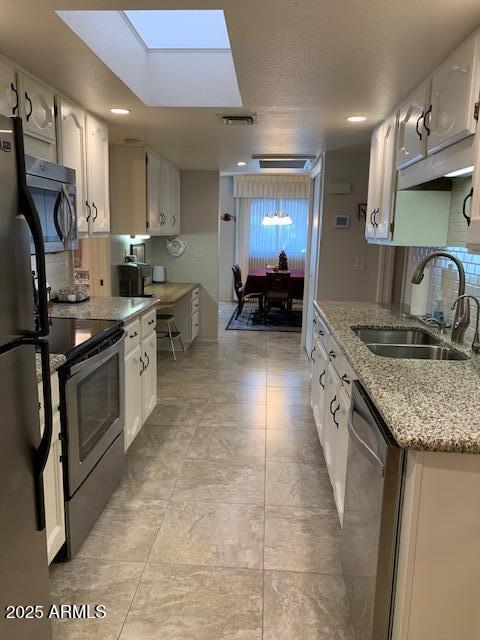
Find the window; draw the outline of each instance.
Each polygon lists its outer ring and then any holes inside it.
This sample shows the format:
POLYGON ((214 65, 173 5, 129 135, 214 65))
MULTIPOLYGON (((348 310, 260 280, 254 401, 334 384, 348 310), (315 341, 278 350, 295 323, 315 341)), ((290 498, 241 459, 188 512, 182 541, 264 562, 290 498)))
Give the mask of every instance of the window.
POLYGON ((249 256, 250 268, 264 268, 267 263, 276 265, 278 261, 278 255, 283 250, 287 253, 289 268, 303 269, 305 265, 309 203, 308 199, 298 198, 253 198, 250 202, 250 219, 249 256), (291 217, 293 224, 282 226, 267 226, 261 224, 265 215, 278 209, 291 217))

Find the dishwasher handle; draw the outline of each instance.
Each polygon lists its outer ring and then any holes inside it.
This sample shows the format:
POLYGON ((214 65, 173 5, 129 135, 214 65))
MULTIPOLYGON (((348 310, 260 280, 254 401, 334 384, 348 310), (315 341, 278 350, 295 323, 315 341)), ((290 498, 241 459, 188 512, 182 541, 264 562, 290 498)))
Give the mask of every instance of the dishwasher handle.
POLYGON ((370 446, 364 441, 356 430, 353 423, 353 415, 355 408, 353 402, 349 410, 348 420, 348 431, 350 435, 360 448, 367 459, 375 465, 380 471, 383 477, 384 474, 385 466, 383 462, 380 458, 370 446))

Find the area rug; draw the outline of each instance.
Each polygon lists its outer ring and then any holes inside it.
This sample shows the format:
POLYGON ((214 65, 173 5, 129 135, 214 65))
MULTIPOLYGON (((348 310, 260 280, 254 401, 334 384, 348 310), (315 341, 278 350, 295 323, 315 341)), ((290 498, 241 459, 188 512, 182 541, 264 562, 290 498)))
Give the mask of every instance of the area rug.
POLYGON ((259 322, 255 318, 255 314, 257 307, 245 307, 237 320, 236 316, 237 311, 235 310, 226 327, 227 330, 254 331, 301 332, 302 324, 302 309, 293 309, 291 314, 287 314, 279 309, 275 308, 271 309, 266 319, 259 322))

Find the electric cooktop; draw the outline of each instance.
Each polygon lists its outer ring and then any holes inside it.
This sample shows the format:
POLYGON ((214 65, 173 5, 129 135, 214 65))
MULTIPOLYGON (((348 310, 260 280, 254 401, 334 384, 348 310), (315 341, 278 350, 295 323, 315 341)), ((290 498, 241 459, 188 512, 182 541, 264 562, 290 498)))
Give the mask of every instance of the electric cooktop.
POLYGON ((83 319, 49 318, 49 334, 46 338, 49 344, 50 353, 55 354, 64 354, 68 361, 92 349, 121 331, 123 326, 123 321, 115 321, 83 319))

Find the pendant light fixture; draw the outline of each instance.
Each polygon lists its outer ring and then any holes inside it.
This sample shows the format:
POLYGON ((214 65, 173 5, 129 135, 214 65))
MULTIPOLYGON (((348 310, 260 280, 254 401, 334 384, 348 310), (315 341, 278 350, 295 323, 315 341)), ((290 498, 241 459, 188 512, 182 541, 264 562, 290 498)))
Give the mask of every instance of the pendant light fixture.
POLYGON ((262 221, 262 225, 267 226, 283 226, 293 224, 291 217, 287 213, 283 213, 277 205, 279 204, 278 191, 278 177, 277 179, 275 189, 275 199, 276 207, 274 211, 267 213, 264 217, 262 221))

